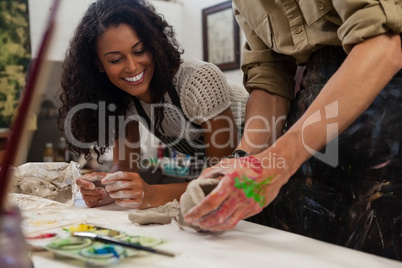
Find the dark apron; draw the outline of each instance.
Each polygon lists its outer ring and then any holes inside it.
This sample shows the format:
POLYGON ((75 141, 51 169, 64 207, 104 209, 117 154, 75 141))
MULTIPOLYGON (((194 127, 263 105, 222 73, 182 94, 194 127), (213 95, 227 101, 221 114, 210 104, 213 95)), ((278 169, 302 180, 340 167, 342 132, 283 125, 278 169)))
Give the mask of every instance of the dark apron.
POLYGON ((186 127, 189 123, 199 130, 200 130, 201 134, 197 139, 189 141, 189 140, 176 137, 167 136, 163 134, 152 124, 150 119, 143 108, 140 102, 137 98, 133 98, 133 101, 138 113, 142 119, 144 119, 147 125, 146 127, 164 144, 168 147, 186 155, 191 156, 190 161, 188 173, 190 177, 198 176, 202 171, 206 162, 205 157, 205 148, 204 141, 202 133, 202 127, 190 121, 186 118, 184 114, 181 106, 180 99, 175 88, 173 84, 168 88, 168 94, 171 99, 174 106, 178 108, 180 119, 186 121, 186 127))
MULTIPOLYGON (((133 98, 133 101, 140 117, 144 119, 147 125, 147 128, 163 143, 169 147, 174 149, 179 152, 191 156, 197 156, 198 159, 202 159, 205 152, 204 144, 203 135, 199 135, 201 136, 195 140, 189 141, 189 140, 176 137, 167 136, 163 134, 152 124, 150 119, 143 108, 140 102, 137 98, 133 98), (195 144, 196 146, 191 145, 195 144)), ((184 114, 180 103, 180 99, 178 95, 176 90, 172 84, 168 89, 168 93, 175 107, 178 108, 180 118, 188 123, 188 122, 196 128, 202 131, 202 127, 190 121, 186 118, 184 114)))
MULTIPOLYGON (((399 72, 377 97, 371 105, 355 122, 338 136, 339 165, 333 167, 311 156, 281 190, 277 198, 259 214, 248 220, 347 247, 402 261, 402 95, 402 72, 399 72)), ((289 127, 304 113, 326 83, 339 67, 346 55, 341 47, 325 47, 311 56, 301 83, 301 89, 292 105, 288 120, 289 127)), ((321 152, 327 152, 325 148, 321 152)))

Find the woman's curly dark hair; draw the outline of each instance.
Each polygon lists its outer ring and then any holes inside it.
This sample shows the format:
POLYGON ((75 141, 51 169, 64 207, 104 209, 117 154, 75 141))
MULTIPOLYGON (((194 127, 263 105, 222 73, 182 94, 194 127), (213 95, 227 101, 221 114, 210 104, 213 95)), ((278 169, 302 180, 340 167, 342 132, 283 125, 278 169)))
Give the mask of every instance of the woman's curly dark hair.
MULTIPOLYGON (((163 103, 165 94, 173 79, 175 72, 181 63, 181 56, 182 52, 176 40, 174 31, 161 14, 156 13, 155 8, 144 0, 99 0, 91 4, 81 20, 70 42, 62 67, 61 88, 61 101, 62 105, 59 112, 58 128, 64 132, 67 138, 70 150, 78 154, 84 154, 86 158, 90 158, 90 149, 86 144, 91 144, 99 157, 105 152, 106 148, 112 145, 115 139, 119 135, 118 124, 113 129, 109 129, 108 118, 120 116, 125 116, 128 109, 134 97, 123 91, 110 82, 105 73, 100 72, 95 64, 97 57, 97 41, 107 28, 123 24, 127 24, 135 31, 147 50, 151 52, 154 62, 154 74, 150 83, 152 103, 163 103), (116 109, 105 108, 106 115, 99 116, 100 107, 109 107, 112 103, 116 109), (105 127, 104 133, 99 133, 100 120, 106 120, 100 125, 105 127), (70 110, 73 115, 71 118, 70 110)), ((160 127, 163 117, 163 109, 155 111, 155 126, 160 127)))

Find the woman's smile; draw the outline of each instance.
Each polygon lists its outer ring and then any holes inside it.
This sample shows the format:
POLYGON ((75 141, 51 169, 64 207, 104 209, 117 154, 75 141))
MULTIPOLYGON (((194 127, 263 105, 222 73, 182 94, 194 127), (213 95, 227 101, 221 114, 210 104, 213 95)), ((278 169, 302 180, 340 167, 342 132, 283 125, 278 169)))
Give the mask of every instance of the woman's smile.
POLYGON ((134 76, 128 77, 123 78, 124 80, 128 82, 132 85, 136 85, 139 84, 144 81, 144 79, 145 71, 144 71, 140 73, 139 74, 134 76))

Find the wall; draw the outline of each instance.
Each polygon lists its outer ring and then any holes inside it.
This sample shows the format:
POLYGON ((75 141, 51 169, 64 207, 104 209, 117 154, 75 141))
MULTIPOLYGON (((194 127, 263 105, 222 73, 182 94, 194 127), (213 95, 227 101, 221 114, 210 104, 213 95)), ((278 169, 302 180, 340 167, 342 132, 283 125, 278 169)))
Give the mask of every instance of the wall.
MULTIPOLYGON (((185 50, 184 58, 187 59, 192 58, 196 58, 203 59, 203 51, 202 28, 202 9, 219 4, 225 2, 225 0, 182 0, 183 8, 183 21, 185 38, 182 40, 182 44, 185 50)), ((232 71, 225 71, 224 73, 227 78, 231 81, 238 84, 242 84, 242 74, 240 70, 234 70, 232 71)), ((244 35, 240 32, 240 49, 243 45, 244 41, 244 35)))
MULTIPOLYGON (((74 32, 74 31, 82 16, 88 7, 95 0, 62 0, 57 13, 55 29, 51 45, 50 46, 48 55, 48 59, 52 61, 62 61, 70 39, 74 32)), ((30 26, 32 53, 34 57, 37 53, 40 42, 42 38, 42 33, 45 28, 52 4, 54 0, 29 0, 30 26)), ((182 17, 181 13, 182 7, 180 4, 171 3, 160 1, 154 1, 158 6, 158 10, 162 10, 166 17, 174 26, 180 36, 184 36, 182 29, 182 17)))
MULTIPOLYGON (((184 59, 196 58, 203 59, 202 34, 202 9, 208 7, 224 2, 221 0, 182 0, 179 2, 169 2, 154 0, 151 1, 158 11, 163 14, 169 23, 173 25, 176 31, 178 40, 185 50, 184 59)), ((70 38, 73 34, 75 28, 88 6, 94 0, 63 0, 57 16, 56 27, 49 53, 48 59, 52 61, 62 61, 70 38)), ((38 46, 42 37, 42 32, 46 24, 50 8, 53 0, 29 0, 31 42, 32 46, 32 55, 37 55, 38 46)), ((230 80, 236 83, 241 83, 241 73, 239 69, 235 71, 226 71, 225 74, 230 80)), ((241 34, 241 45, 243 42, 244 38, 241 34)))
MULTIPOLYGON (((202 30, 202 9, 208 7, 225 2, 221 0, 182 0, 170 2, 153 0, 152 3, 158 11, 164 15, 166 19, 174 28, 177 35, 177 39, 185 51, 183 59, 187 59, 196 58, 203 59, 202 30)), ((94 0, 62 0, 56 19, 56 26, 48 54, 47 59, 50 63, 52 67, 52 79, 49 80, 45 93, 42 97, 43 100, 57 100, 57 89, 60 87, 57 79, 60 74, 60 62, 62 61, 70 39, 80 19, 89 5, 94 0)), ((42 33, 45 28, 50 10, 53 0, 29 0, 30 25, 31 43, 33 58, 37 55, 38 47, 42 37, 42 33)), ((53 142, 56 147, 58 137, 62 134, 54 127, 55 119, 53 118, 48 122, 39 122, 42 127, 35 134, 29 154, 28 161, 41 161, 42 152, 46 141, 53 142), (52 135, 43 137, 43 133, 52 133, 52 135)), ((231 81, 235 83, 241 84, 242 75, 240 70, 224 71, 225 76, 231 81)), ((148 149, 147 156, 156 154, 156 146, 153 145, 150 138, 141 141, 148 149)), ((245 38, 241 34, 241 44, 245 38)))

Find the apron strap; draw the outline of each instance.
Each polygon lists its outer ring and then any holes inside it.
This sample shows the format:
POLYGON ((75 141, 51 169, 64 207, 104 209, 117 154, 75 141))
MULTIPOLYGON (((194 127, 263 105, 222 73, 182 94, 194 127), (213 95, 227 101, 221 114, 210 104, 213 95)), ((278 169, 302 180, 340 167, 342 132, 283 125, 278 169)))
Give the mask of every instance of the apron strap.
MULTIPOLYGON (((182 117, 186 119, 187 123, 189 121, 188 119, 183 112, 180 101, 180 99, 175 88, 173 84, 171 84, 167 91, 169 95, 169 96, 172 100, 173 105, 178 108, 179 108, 182 117)), ((135 106, 140 116, 144 118, 149 128, 151 129, 151 121, 150 119, 143 108, 139 100, 135 97, 134 96, 133 101, 135 106)), ((190 121, 190 124, 194 127, 198 129, 199 129, 203 128, 199 125, 194 123, 195 122, 190 121)), ((160 134, 158 130, 156 129, 154 130, 156 135, 160 134)))
MULTIPOLYGON (((145 120, 148 127, 154 134, 157 137, 165 144, 169 144, 177 140, 177 138, 169 137, 165 136, 158 131, 155 127, 152 128, 151 121, 140 102, 137 98, 133 97, 133 101, 139 115, 145 120)), ((181 152, 185 152, 186 154, 191 155, 195 153, 195 152, 204 153, 204 149, 196 149, 193 153, 189 148, 191 147, 187 140, 182 139, 177 143, 171 146, 181 152)), ((171 99, 174 106, 180 109, 181 115, 188 122, 190 121, 186 117, 183 112, 180 104, 180 100, 176 90, 175 89, 173 84, 168 88, 168 93, 171 99)), ((197 144, 201 146, 204 142, 203 139, 203 135, 197 139, 192 141, 192 142, 197 144)), ((189 122, 197 129, 201 129, 202 127, 192 122, 189 122)))

